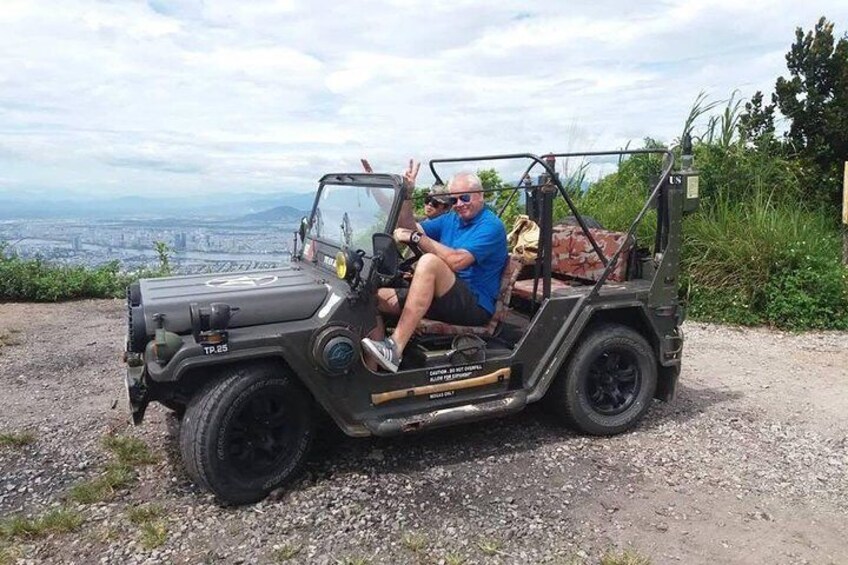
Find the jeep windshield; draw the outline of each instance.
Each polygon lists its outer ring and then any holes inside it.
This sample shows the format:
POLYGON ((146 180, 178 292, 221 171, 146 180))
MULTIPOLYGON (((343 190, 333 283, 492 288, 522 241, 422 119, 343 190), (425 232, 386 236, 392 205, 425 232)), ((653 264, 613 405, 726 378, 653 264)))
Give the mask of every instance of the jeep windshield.
POLYGON ((372 234, 385 232, 394 207, 396 184, 392 182, 381 182, 362 177, 376 177, 379 175, 350 175, 343 177, 337 176, 328 181, 322 180, 314 209, 311 218, 307 237, 340 248, 364 249, 370 256, 372 234))

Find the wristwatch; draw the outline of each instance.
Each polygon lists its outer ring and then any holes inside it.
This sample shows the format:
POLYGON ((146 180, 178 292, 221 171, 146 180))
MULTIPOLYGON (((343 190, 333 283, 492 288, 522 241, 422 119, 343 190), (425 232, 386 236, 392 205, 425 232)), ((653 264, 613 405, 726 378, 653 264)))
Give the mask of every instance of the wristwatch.
POLYGON ((413 231, 410 236, 410 240, 409 238, 410 243, 415 244, 419 244, 424 234, 420 232, 416 231, 413 231))

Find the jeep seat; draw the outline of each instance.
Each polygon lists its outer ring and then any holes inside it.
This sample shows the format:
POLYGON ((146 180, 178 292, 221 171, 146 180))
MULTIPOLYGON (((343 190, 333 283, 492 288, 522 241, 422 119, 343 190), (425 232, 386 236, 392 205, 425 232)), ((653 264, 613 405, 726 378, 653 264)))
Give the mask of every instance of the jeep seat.
POLYGON ((505 264, 501 277, 499 294, 496 300, 495 310, 488 324, 484 326, 466 326, 454 325, 444 322, 425 318, 420 321, 416 329, 416 333, 423 334, 454 335, 468 335, 493 336, 499 325, 507 315, 514 285, 524 265, 522 258, 517 255, 509 255, 505 264))
MULTIPOLYGON (((512 291, 515 296, 526 300, 530 300, 533 293, 534 279, 517 280, 512 291)), ((564 292, 573 287, 575 283, 571 283, 554 278, 551 278, 551 295, 564 292)), ((543 282, 541 277, 538 282, 536 293, 537 301, 541 301, 543 294, 543 282)))
MULTIPOLYGON (((552 241, 553 253, 552 272, 564 275, 588 282, 595 282, 599 280, 605 268, 582 229, 578 226, 568 225, 558 225, 553 228, 552 241)), ((625 280, 629 253, 633 245, 633 240, 626 241, 627 233, 617 232, 595 228, 588 229, 607 259, 611 259, 622 245, 624 248, 615 267, 611 271, 607 280, 614 282, 621 282, 625 280)))

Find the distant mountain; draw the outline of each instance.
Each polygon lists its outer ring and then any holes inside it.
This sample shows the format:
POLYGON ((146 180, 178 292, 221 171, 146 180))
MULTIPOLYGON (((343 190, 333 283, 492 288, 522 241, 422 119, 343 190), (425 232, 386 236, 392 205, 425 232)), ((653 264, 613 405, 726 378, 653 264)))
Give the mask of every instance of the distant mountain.
POLYGON ((239 220, 249 222, 271 222, 294 223, 298 222, 303 216, 307 215, 306 211, 297 209, 293 207, 283 205, 259 212, 248 214, 241 217, 239 220))
POLYGON ((304 215, 303 211, 311 209, 314 201, 314 193, 287 193, 259 194, 234 191, 229 194, 212 194, 205 198, 187 197, 161 197, 127 196, 115 198, 84 197, 46 198, 31 195, 0 192, 0 219, 110 219, 197 218, 211 221, 236 218, 244 214, 265 213, 274 208, 288 207, 297 211, 297 219, 304 215))

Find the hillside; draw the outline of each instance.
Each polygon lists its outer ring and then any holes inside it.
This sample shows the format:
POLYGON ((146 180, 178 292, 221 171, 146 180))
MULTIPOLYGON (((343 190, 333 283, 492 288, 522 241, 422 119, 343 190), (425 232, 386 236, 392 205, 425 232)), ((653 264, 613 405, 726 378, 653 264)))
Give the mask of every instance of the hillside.
POLYGON ((308 213, 304 210, 300 210, 290 206, 282 205, 266 210, 245 215, 240 218, 241 221, 252 222, 276 222, 293 223, 298 221, 308 213))

